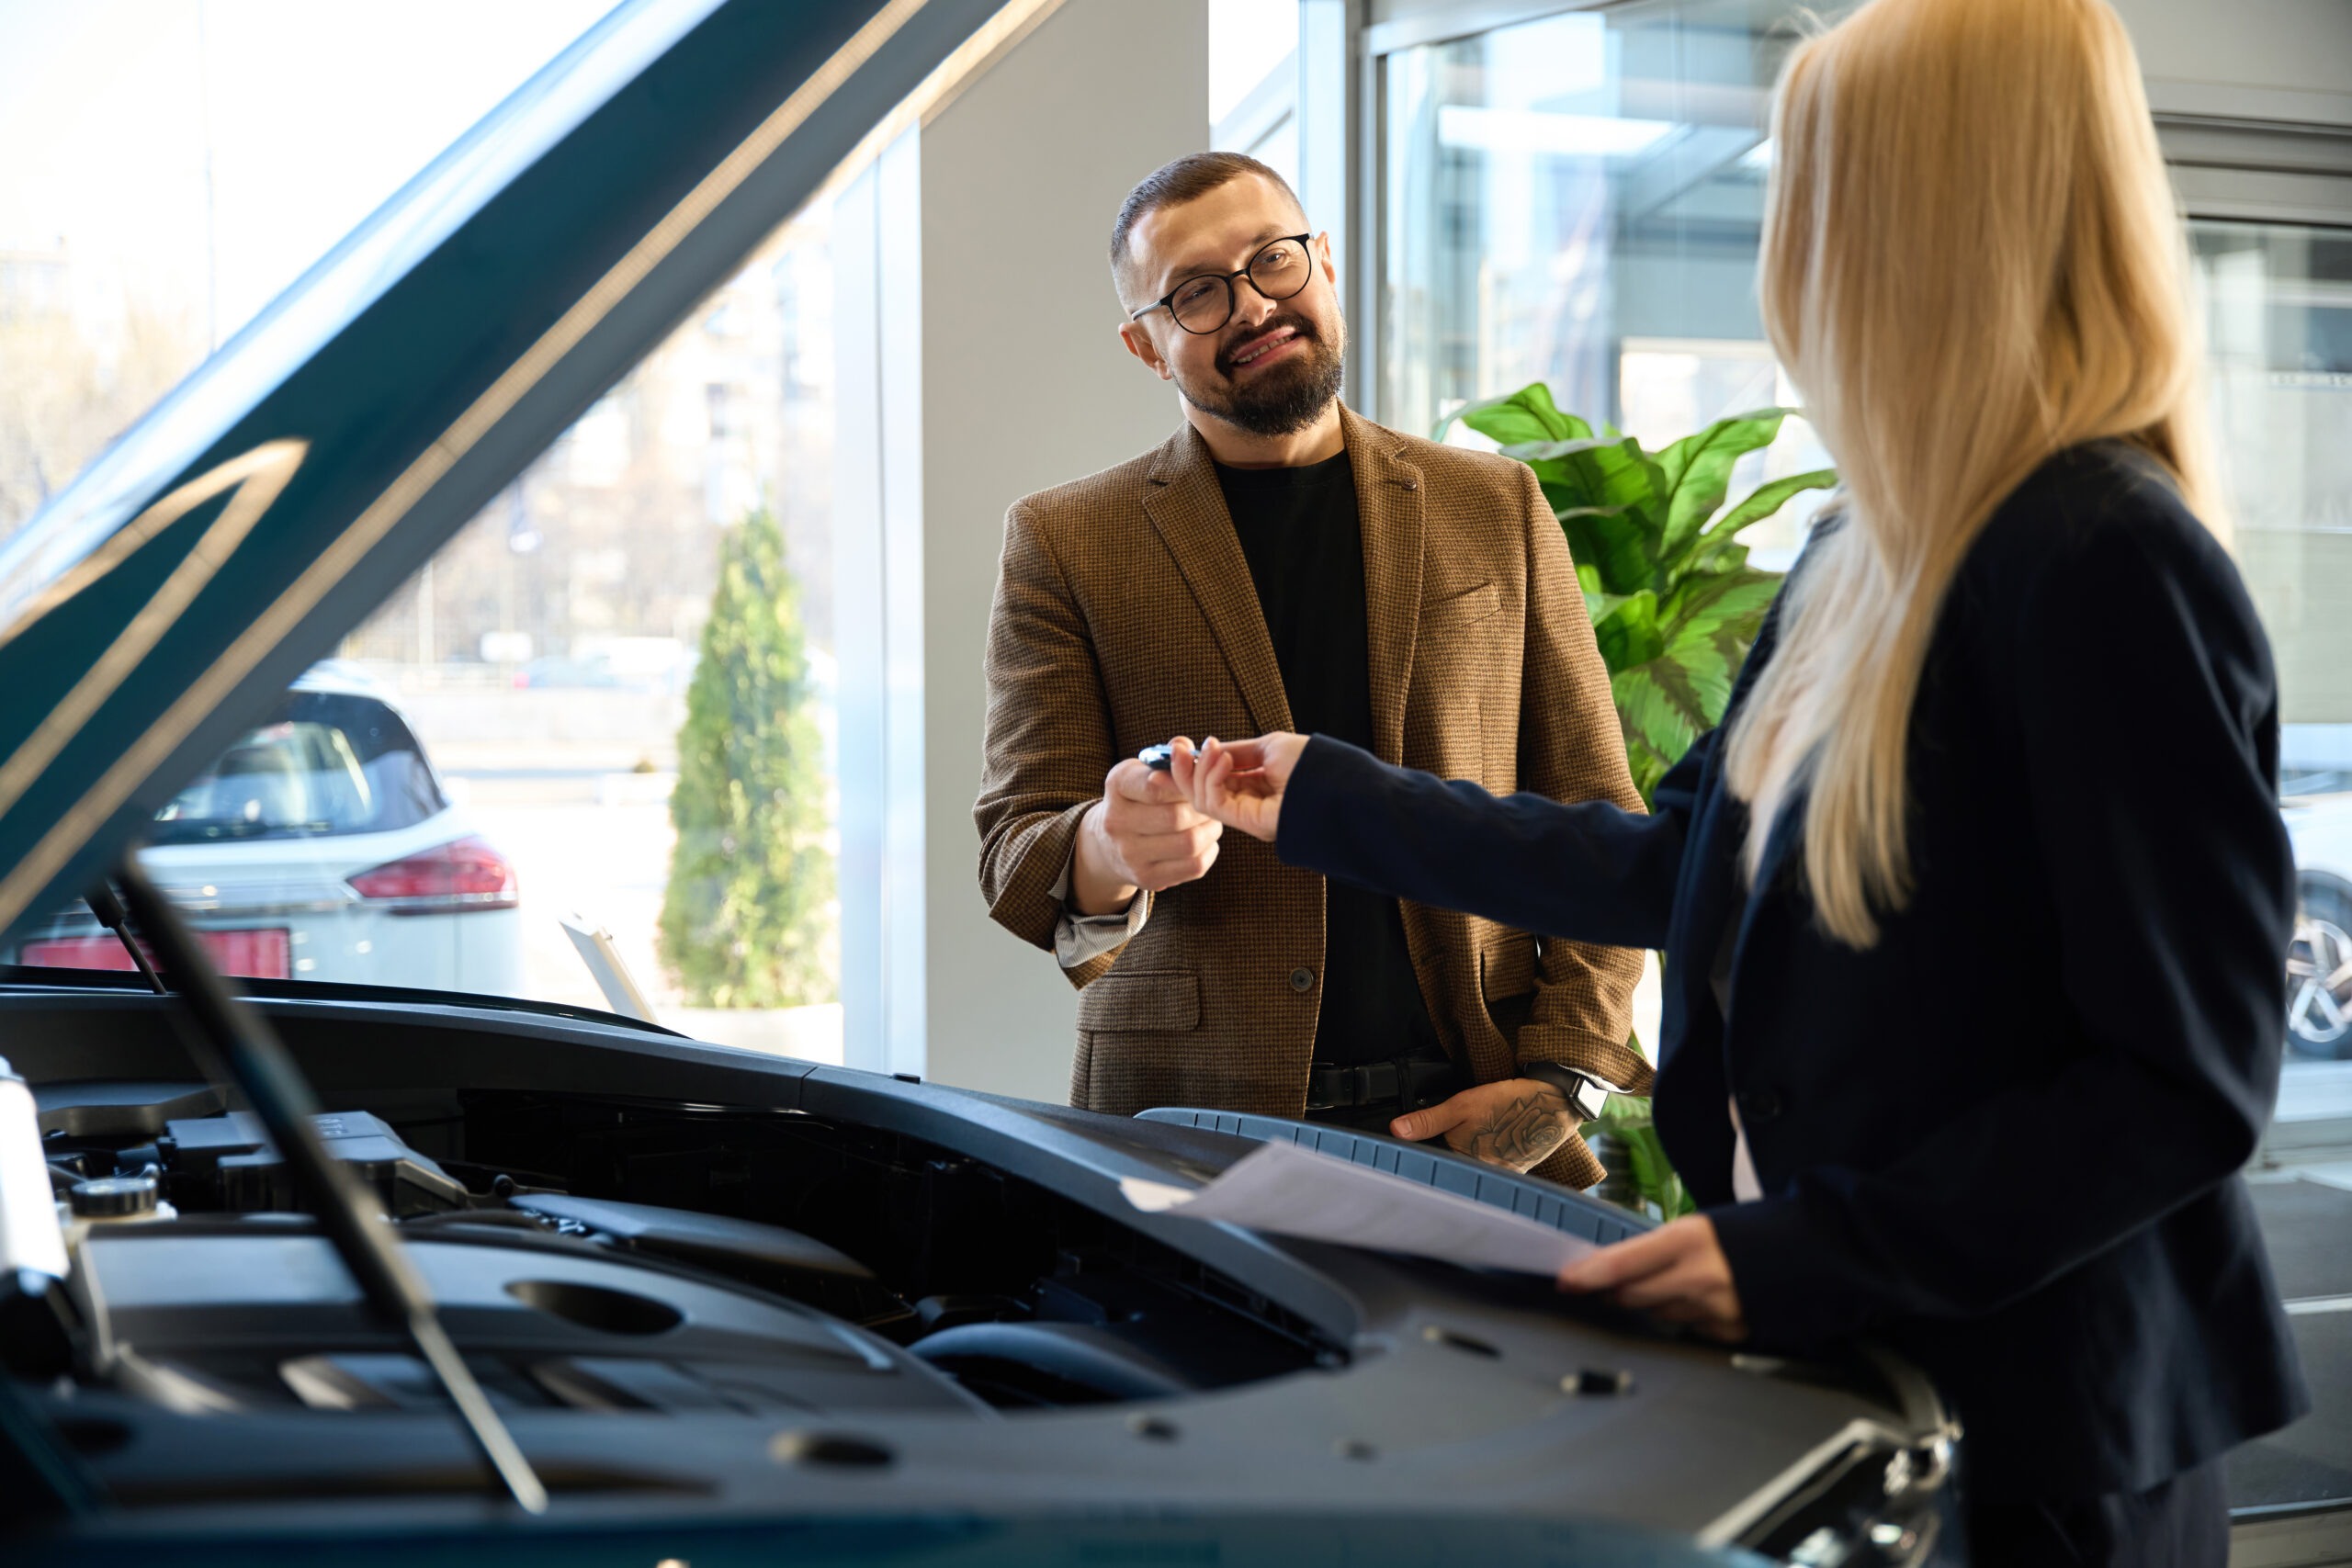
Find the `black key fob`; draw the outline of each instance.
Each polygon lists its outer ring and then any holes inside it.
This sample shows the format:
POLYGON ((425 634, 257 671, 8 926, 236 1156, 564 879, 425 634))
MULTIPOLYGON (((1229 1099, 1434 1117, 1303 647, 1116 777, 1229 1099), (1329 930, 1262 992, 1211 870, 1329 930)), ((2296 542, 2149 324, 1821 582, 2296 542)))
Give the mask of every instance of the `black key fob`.
POLYGON ((1172 765, 1172 748, 1170 744, 1163 743, 1146 748, 1138 753, 1138 759, 1151 771, 1169 772, 1172 765))

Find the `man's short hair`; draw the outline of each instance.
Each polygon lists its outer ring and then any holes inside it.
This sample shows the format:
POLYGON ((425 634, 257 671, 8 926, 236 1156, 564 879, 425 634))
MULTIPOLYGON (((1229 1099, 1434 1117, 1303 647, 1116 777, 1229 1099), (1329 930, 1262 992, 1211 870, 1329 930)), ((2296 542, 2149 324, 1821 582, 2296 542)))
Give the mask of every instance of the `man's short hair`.
POLYGON ((1131 190, 1121 205, 1111 234, 1110 254, 1115 286, 1121 284, 1128 259, 1131 229, 1151 212, 1194 200, 1238 178, 1253 175, 1267 180, 1303 213, 1303 206, 1284 178, 1270 165, 1243 153, 1229 152, 1201 152, 1179 157, 1149 174, 1131 190))

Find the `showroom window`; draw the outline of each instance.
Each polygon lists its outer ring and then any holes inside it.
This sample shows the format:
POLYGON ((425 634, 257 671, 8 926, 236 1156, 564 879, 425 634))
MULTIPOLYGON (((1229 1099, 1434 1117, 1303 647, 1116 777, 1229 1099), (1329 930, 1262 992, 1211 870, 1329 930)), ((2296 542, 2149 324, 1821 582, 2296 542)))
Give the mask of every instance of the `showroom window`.
MULTIPOLYGON (((1766 133, 1771 85, 1794 32, 1779 7, 1707 0, 1549 16, 1476 35, 1397 48, 1382 58, 1385 168, 1382 191, 1379 407, 1387 423, 1419 433, 1470 401, 1544 381, 1561 408, 1660 446, 1727 413, 1794 400, 1764 340, 1753 287, 1769 149, 1766 133)), ((1735 486, 1821 467, 1825 460, 1802 422, 1791 422, 1772 448, 1750 458, 1735 486)), ((1786 564, 1809 509, 1802 503, 1749 535, 1763 565, 1786 564)))
MULTIPOLYGON (((831 195, 820 195, 341 645, 340 658, 314 679, 347 678, 382 694, 413 727, 453 802, 447 832, 475 836, 512 870, 511 915, 481 905, 454 910, 432 938, 455 962, 495 948, 509 954, 503 976, 470 975, 466 987, 603 1009, 613 1005, 580 948, 601 932, 656 1016, 704 1038, 837 1058, 841 1051, 833 548, 834 341, 831 195)), ((360 909, 313 940, 351 977, 443 987, 436 974, 392 976, 360 909)))
POLYGON ((0 17, 0 539, 10 534, 111 441, 468 129, 605 17, 612 0, 408 0, 395 14, 368 6, 288 6, 270 0, 75 0, 72 6, 15 6, 0 17))
POLYGON ((2352 637, 2335 608, 2352 590, 2352 229, 2198 220, 2190 225, 2197 279, 2203 299, 2216 437, 2224 457, 2233 505, 2234 549, 2272 638, 2278 663, 2290 793, 2352 790, 2352 637))
MULTIPOLYGON (((1659 445, 1742 409, 1797 401, 1763 337, 1755 288, 1773 82, 1803 23, 1801 7, 1775 0, 1656 0, 1533 17, 1469 36, 1450 36, 1459 8, 1411 8, 1369 29, 1378 95, 1376 402, 1387 423, 1422 433, 1468 402, 1544 380, 1562 408, 1659 445)), ((2352 1059, 2352 624, 2336 608, 2352 582, 2352 141, 2345 127, 2290 124, 2278 103, 2152 90, 2158 125, 2186 213, 2234 551, 2277 655, 2282 706, 2281 789, 2302 884, 2281 1114, 2320 1090, 2316 1059, 2352 1059)), ((1792 420, 1732 487, 1830 464, 1802 421, 1792 420)), ((1813 510, 1803 500, 1747 535, 1758 567, 1786 568, 1813 510)))
MULTIPOLYGON (((238 975, 505 995, 607 1010, 618 1005, 587 954, 624 970, 654 1016, 707 1040, 839 1060, 842 1048, 833 521, 836 355, 833 210, 877 148, 869 144, 738 270, 159 815, 142 859, 224 969, 238 975)), ((81 107, 33 89, 0 103, 6 145, 30 150, 0 182, 0 537, 470 124, 600 22, 609 0, 514 0, 462 69, 429 72, 403 37, 375 45, 384 73, 435 83, 390 109, 369 84, 311 94, 302 63, 352 53, 351 19, 322 14, 264 39, 262 7, 230 0, 155 6, 128 47, 114 0, 98 0, 87 17, 30 17, 0 73, 109 85, 81 107), (189 153, 156 160, 122 135, 62 141, 40 132, 110 118, 189 153), (290 180, 322 193, 295 212, 256 199, 290 180), (288 115, 308 116, 307 139, 275 136, 288 115)), ((127 969, 130 956, 79 902, 20 931, 0 962, 127 969)))

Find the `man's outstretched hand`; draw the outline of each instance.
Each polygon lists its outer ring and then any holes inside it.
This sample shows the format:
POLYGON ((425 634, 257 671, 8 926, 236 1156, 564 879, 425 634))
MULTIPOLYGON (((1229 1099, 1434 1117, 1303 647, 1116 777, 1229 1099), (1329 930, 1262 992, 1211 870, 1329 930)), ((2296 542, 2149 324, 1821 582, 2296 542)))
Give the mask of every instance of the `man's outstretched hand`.
MULTIPOLYGON (((1072 900, 1080 914, 1103 915, 1126 907, 1140 891, 1159 892, 1204 875, 1216 860, 1223 825, 1195 809, 1188 795, 1168 773, 1152 770, 1136 759, 1127 759, 1115 765, 1105 777, 1103 798, 1082 818, 1072 865, 1072 900)), ((1179 741, 1179 755, 1189 751, 1189 741, 1179 741)))
POLYGON ((1438 1104, 1395 1119, 1389 1127, 1393 1137, 1419 1143, 1442 1134, 1453 1151, 1525 1172, 1566 1144, 1578 1122, 1562 1091, 1538 1079, 1503 1079, 1463 1090, 1438 1104))
POLYGON ((1269 843, 1276 840, 1283 792, 1307 739, 1289 732, 1275 732, 1250 740, 1225 744, 1212 736, 1196 754, 1187 740, 1174 741, 1170 770, 1177 784, 1187 794, 1195 811, 1269 843))

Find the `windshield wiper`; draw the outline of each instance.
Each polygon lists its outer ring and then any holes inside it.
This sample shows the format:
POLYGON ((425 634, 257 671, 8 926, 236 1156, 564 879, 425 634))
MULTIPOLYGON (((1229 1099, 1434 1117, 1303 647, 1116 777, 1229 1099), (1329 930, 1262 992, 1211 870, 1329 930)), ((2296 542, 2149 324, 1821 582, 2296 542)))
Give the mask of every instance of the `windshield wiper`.
POLYGON ((375 1200, 342 1163, 328 1155, 312 1119, 320 1110, 311 1088, 266 1021, 231 991, 180 915, 147 877, 132 852, 126 852, 117 876, 124 904, 199 1027, 189 1042, 208 1077, 234 1083, 243 1093, 368 1304, 386 1323, 403 1330, 449 1396, 466 1427, 500 1481, 520 1506, 536 1515, 547 1507, 547 1491, 450 1341, 426 1285, 411 1262, 393 1226, 376 1213, 375 1200))

